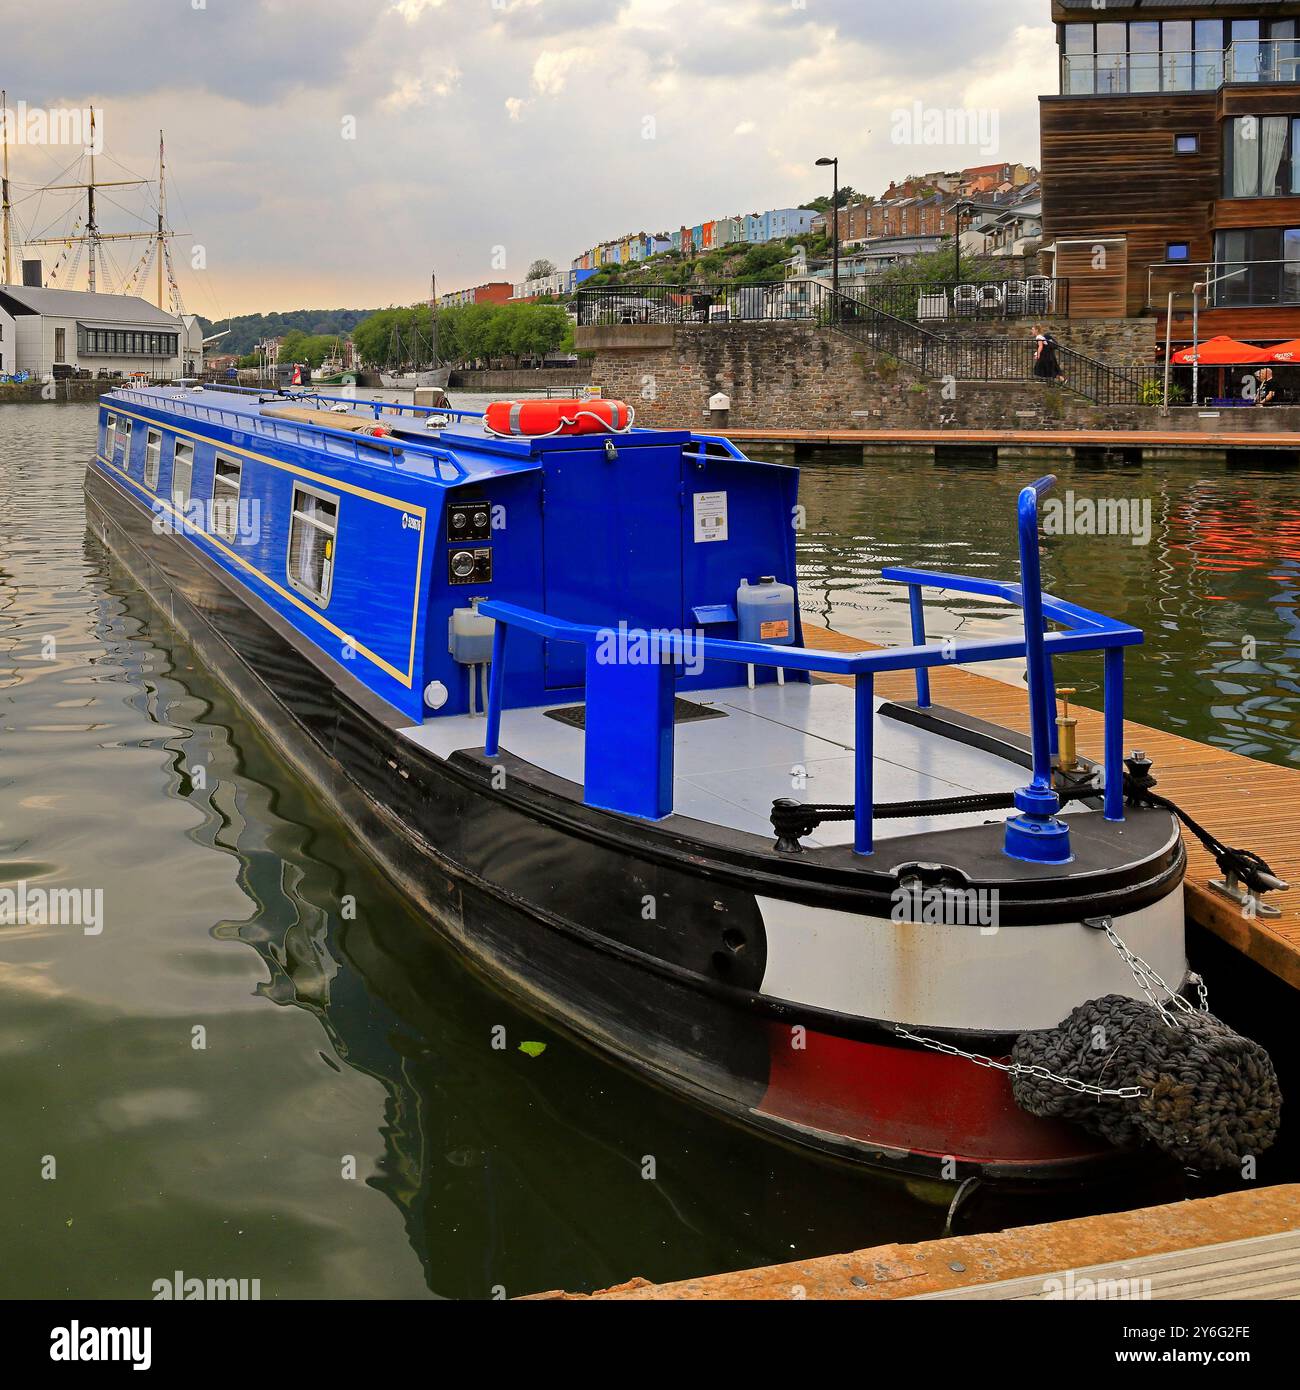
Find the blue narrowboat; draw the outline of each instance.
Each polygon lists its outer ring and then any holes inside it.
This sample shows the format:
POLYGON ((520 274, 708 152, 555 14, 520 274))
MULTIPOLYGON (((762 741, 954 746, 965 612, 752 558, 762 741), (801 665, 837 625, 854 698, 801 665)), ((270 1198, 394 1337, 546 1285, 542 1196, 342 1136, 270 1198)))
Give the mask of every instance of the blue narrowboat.
POLYGON ((1123 653, 1140 631, 1040 592, 1036 483, 1020 495, 1021 577, 999 584, 905 568, 886 572, 910 592, 914 643, 904 649, 832 652, 805 649, 796 597, 797 470, 750 459, 725 438, 638 427, 612 402, 501 403, 482 415, 288 393, 176 386, 117 389, 101 399, 97 448, 85 480, 89 525, 237 695, 289 761, 325 793, 362 844, 448 938, 510 990, 652 1079, 773 1136, 869 1164, 947 1178, 1050 1179, 1086 1172, 1114 1151, 1096 1132, 1016 1102, 1016 1048, 1097 998, 1145 999, 1153 976, 1186 1008, 1182 836, 1168 807, 1124 796, 1123 653), (934 666, 1024 657, 1033 719, 1029 739, 934 704, 928 686, 934 666), (927 644, 922 598, 927 585, 1003 598, 1024 607, 1024 638, 927 644), (1072 747, 1072 721, 1056 718, 1052 657, 1089 650, 1103 653, 1106 741, 1093 762, 1072 747), (878 698, 876 673, 915 670, 915 700, 878 698))

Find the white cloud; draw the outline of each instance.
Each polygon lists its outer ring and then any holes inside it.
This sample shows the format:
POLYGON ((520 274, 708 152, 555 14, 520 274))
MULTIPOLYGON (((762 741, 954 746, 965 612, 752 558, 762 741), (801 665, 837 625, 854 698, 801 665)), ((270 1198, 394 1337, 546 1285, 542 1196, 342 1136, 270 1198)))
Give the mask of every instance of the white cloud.
POLYGON ((391 7, 392 11, 396 12, 409 24, 416 24, 427 10, 439 9, 444 5, 444 0, 393 0, 391 7))
POLYGON ((541 95, 556 96, 564 91, 570 75, 576 70, 589 64, 595 55, 592 50, 582 47, 573 47, 568 49, 543 51, 534 62, 532 77, 534 87, 541 95))
POLYGON ((431 63, 421 72, 399 76, 394 85, 381 102, 381 108, 393 112, 400 112, 427 105, 435 99, 448 97, 459 83, 462 74, 454 62, 431 63))
MULTIPOLYGON (((297 0, 195 11, 169 0, 42 0, 4 40, 9 71, 26 76, 10 103, 105 106, 109 152, 131 169, 151 168, 161 125, 178 194, 174 218, 207 247, 212 283, 231 312, 348 303, 362 306, 416 299, 432 266, 446 289, 494 277, 493 247, 509 247, 510 274, 539 255, 565 266, 579 250, 632 228, 655 231, 726 214, 797 204, 830 188, 816 156, 838 154, 841 182, 876 193, 894 178, 943 166, 952 152, 895 146, 890 139, 891 111, 914 104, 997 110, 1004 158, 1037 161, 1037 95, 1056 89, 1053 33, 1043 0, 1004 0, 998 7, 961 0, 915 0, 904 12, 857 0, 810 0, 804 11, 777 0, 513 0, 504 10, 486 0, 346 0, 345 4, 297 0), (552 178, 558 151, 584 153, 581 196, 555 198, 552 178), (297 252, 298 228, 328 224, 332 229, 307 263, 297 252), (355 114, 357 139, 339 139, 340 119, 355 114), (147 52, 137 42, 142 26, 152 37, 147 52), (483 180, 485 163, 503 176, 483 180)), ((13 176, 30 183, 59 173, 46 151, 23 149, 13 176)), ((195 307, 211 313, 195 276, 195 307)))

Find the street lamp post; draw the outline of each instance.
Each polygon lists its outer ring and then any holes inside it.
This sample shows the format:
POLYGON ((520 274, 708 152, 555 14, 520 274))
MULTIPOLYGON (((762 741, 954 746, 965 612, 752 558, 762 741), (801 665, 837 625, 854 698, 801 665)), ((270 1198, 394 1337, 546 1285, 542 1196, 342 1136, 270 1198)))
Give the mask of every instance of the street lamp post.
POLYGON ((964 216, 968 216, 973 209, 973 205, 968 201, 960 201, 953 206, 953 210, 955 233, 954 239, 955 255, 954 280, 960 283, 961 255, 961 242, 962 220, 964 216))
POLYGON ((838 157, 823 157, 816 160, 816 167, 833 167, 833 194, 831 212, 832 260, 832 282, 834 311, 838 316, 839 275, 839 247, 838 224, 839 207, 838 190, 838 157))
POLYGON ((1192 292, 1193 304, 1193 387, 1192 400, 1194 405, 1199 405, 1199 298, 1202 292, 1206 292, 1208 305, 1208 290, 1220 283, 1245 274, 1248 268, 1244 267, 1218 277, 1193 284, 1192 292))

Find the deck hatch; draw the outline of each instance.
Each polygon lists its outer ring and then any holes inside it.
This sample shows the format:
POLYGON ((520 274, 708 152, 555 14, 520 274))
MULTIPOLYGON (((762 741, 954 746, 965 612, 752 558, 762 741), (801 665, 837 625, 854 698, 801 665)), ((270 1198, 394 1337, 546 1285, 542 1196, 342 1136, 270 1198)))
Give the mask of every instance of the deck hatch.
MULTIPOLYGON (((727 717, 727 711, 692 702, 679 697, 674 701, 674 725, 727 717)), ((581 704, 560 709, 544 711, 547 717, 575 728, 585 729, 586 721, 586 706, 581 704)))

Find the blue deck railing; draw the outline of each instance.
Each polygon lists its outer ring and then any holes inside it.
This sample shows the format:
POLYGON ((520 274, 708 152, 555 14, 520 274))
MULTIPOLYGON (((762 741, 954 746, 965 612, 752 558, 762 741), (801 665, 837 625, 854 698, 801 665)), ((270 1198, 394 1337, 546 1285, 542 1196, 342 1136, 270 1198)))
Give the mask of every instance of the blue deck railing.
POLYGON ((873 852, 873 777, 874 677, 881 672, 915 670, 918 704, 930 705, 928 671, 935 667, 1026 658, 1030 701, 1033 772, 1031 784, 1015 793, 1019 815, 1008 821, 1007 852, 1017 858, 1057 862, 1069 858, 1069 838, 1051 778, 1055 739, 1053 657, 1095 650, 1104 651, 1104 814, 1107 820, 1123 821, 1123 649, 1144 640, 1140 630, 1040 592, 1038 498, 1057 481, 1048 476, 1022 490, 1018 505, 1021 583, 1000 582, 907 568, 885 569, 884 578, 908 584, 914 646, 846 654, 670 632, 651 632, 644 648, 658 658, 638 663, 603 660, 611 629, 579 624, 497 600, 480 602, 478 612, 496 621, 485 743, 487 757, 499 755, 509 633, 516 628, 547 640, 579 644, 586 648, 586 728, 584 799, 591 806, 647 819, 661 819, 673 811, 675 667, 684 660, 699 659, 852 677, 855 690, 855 852, 864 856, 873 852), (922 586, 1000 598, 1023 608, 1025 637, 926 645, 922 586), (1046 631, 1046 623, 1057 623, 1062 630, 1046 631))
MULTIPOLYGON (((320 424, 288 421, 259 413, 231 409, 184 392, 159 397, 142 388, 116 387, 111 395, 186 416, 192 419, 264 435, 289 444, 332 451, 359 462, 381 460, 399 468, 404 452, 413 446, 419 450, 421 461, 432 460, 442 481, 456 483, 469 477, 469 470, 455 452, 431 440, 404 437, 396 440, 357 434, 331 423, 339 418, 328 411, 320 411, 320 424), (442 470, 451 469, 450 478, 442 470)), ((316 394, 271 395, 253 388, 223 386, 205 390, 205 395, 233 394, 256 395, 268 404, 285 404, 327 402, 372 407, 376 422, 385 414, 411 413, 462 418, 482 418, 482 413, 452 408, 418 406, 316 394)))

